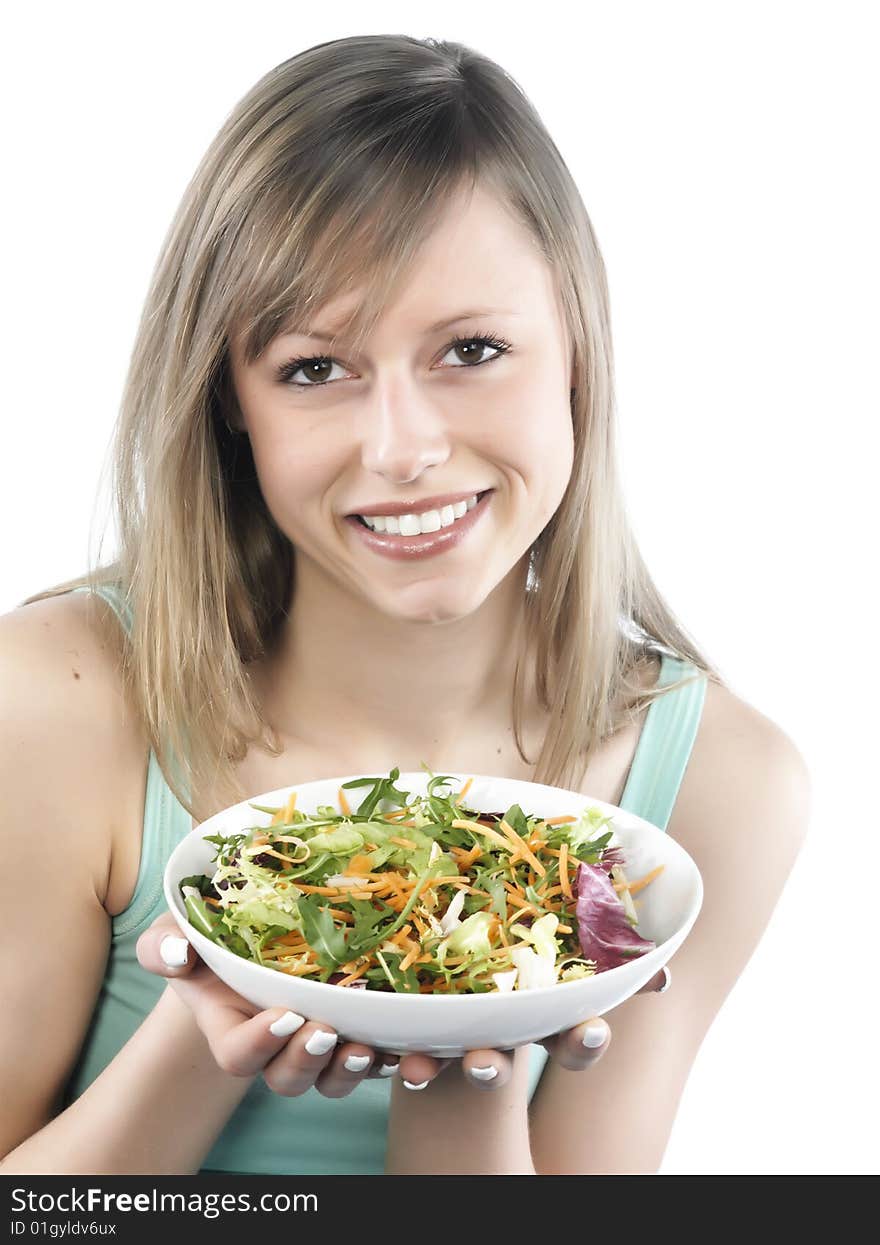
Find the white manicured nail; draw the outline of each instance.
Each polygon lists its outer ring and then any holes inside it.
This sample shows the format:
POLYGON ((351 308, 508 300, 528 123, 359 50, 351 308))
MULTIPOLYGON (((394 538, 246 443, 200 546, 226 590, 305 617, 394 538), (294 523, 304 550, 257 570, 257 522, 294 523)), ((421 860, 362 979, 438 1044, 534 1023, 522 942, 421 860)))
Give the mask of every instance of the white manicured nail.
POLYGON ((271 1034, 279 1037, 290 1035, 299 1029, 305 1022, 304 1017, 292 1011, 287 1011, 269 1026, 271 1034))
POLYGON ((389 1077, 395 1075, 399 1069, 399 1064, 383 1064, 379 1069, 379 1075, 383 1077, 389 1077))
POLYGON ((168 934, 160 943, 160 955, 166 966, 174 968, 183 966, 187 963, 188 941, 184 938, 168 934))
POLYGON ((668 966, 664 966, 663 971, 665 979, 664 984, 654 992, 663 993, 667 991, 671 984, 671 971, 668 966))
POLYGON ((371 1056, 366 1056, 350 1055, 344 1062, 345 1068, 353 1072, 360 1072, 367 1068, 371 1061, 371 1056))
POLYGON ((495 1078, 498 1074, 498 1069, 492 1065, 484 1067, 475 1067, 470 1069, 470 1075, 475 1078, 481 1081, 489 1081, 495 1078))
POLYGON ((586 1025, 582 1039, 582 1043, 585 1047, 592 1048, 598 1048, 603 1044, 608 1036, 609 1031, 606 1025, 601 1023, 591 1024, 586 1025))
POLYGON ((339 1035, 318 1029, 305 1044, 305 1048, 310 1054, 317 1055, 323 1055, 332 1049, 336 1045, 339 1035))
POLYGON ((412 1090, 420 1090, 425 1088, 429 1083, 428 1079, 420 1083, 412 1083, 404 1079, 403 1083, 406 1088, 412 1090))

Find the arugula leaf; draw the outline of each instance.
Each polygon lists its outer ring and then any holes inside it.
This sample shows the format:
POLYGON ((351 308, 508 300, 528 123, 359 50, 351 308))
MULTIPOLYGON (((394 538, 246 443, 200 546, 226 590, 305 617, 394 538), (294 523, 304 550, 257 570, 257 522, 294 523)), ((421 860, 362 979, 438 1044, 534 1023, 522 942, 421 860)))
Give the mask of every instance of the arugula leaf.
POLYGON ((320 907, 319 902, 320 896, 306 894, 296 900, 303 923, 305 939, 314 951, 320 964, 326 969, 335 970, 339 965, 348 961, 351 957, 346 944, 346 930, 336 928, 333 917, 328 907, 320 907))

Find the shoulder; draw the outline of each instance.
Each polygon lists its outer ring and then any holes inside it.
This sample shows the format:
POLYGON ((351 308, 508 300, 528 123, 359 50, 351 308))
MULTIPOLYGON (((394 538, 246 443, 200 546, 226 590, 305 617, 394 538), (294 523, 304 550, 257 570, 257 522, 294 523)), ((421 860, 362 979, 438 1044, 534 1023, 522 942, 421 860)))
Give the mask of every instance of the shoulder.
POLYGON ((105 602, 86 593, 68 593, 22 605, 0 616, 0 745, 4 780, 27 797, 29 823, 48 825, 59 846, 72 848, 92 873, 102 898, 106 891, 115 817, 131 775, 132 759, 141 752, 140 733, 124 692, 118 658, 119 638, 114 635, 115 614, 105 602))
POLYGON ((729 689, 708 682, 702 720, 667 831, 687 850, 701 871, 704 888, 703 906, 693 931, 674 959, 700 986, 707 1021, 743 969, 764 932, 805 839, 811 811, 812 787, 808 764, 790 735, 777 723, 729 689))
POLYGON ((708 680, 702 716, 668 831, 686 846, 693 846, 703 856, 716 851, 723 856, 729 848, 726 840, 716 832, 705 834, 707 817, 712 826, 740 826, 739 837, 760 837, 765 853, 769 847, 764 819, 772 815, 772 839, 786 841, 790 849, 797 849, 804 837, 811 796, 811 777, 805 758, 789 734, 782 727, 729 688, 708 680))

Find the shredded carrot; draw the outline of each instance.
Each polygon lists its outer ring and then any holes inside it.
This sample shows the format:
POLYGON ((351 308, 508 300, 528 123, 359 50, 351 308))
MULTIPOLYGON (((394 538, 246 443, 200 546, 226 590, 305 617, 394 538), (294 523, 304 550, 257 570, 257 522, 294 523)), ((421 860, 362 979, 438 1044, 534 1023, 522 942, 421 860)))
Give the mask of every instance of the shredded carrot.
POLYGON ((477 844, 472 849, 468 850, 457 847, 451 847, 447 849, 454 857, 458 863, 459 869, 463 872, 471 867, 475 860, 481 856, 484 852, 484 848, 481 844, 477 844))
POLYGON ((412 806, 406 805, 399 809, 392 810, 387 812, 381 813, 376 820, 383 819, 387 821, 393 821, 406 816, 412 811, 412 806))
POLYGON ((414 945, 405 957, 400 964, 400 969, 403 973, 421 954, 421 949, 419 945, 414 945))
POLYGON ((351 858, 348 863, 344 872, 348 875, 370 876, 371 862, 368 856, 364 855, 356 855, 351 858))
POLYGON ((263 948, 263 956, 270 956, 274 953, 291 955, 303 953, 311 953, 311 948, 307 943, 303 942, 289 944, 283 943, 280 938, 267 945, 263 948))
POLYGON ((399 931, 391 937, 389 941, 396 943, 399 943, 407 941, 408 935, 412 928, 411 923, 406 923, 399 931))
POLYGON ((222 906, 219 900, 207 896, 204 900, 205 903, 219 908, 222 906))
POLYGON ((662 872, 665 866, 661 864, 637 881, 628 883, 615 883, 613 888, 617 891, 628 889, 631 895, 640 890, 647 885, 662 872))
POLYGON ((534 855, 526 843, 506 821, 503 817, 500 822, 500 827, 503 832, 517 848, 519 853, 525 858, 539 876, 543 877, 546 873, 545 867, 534 855))
POLYGON ((338 982, 337 984, 341 986, 346 986, 360 977, 366 972, 370 964, 366 961, 360 967, 338 982))
POLYGON ((560 849, 559 860, 559 875, 562 892, 569 898, 573 898, 568 871, 568 842, 563 842, 560 849))
POLYGON ((351 811, 346 795, 342 787, 340 787, 338 792, 339 802, 342 814, 347 816, 350 815, 351 811))
POLYGON ((466 794, 473 782, 473 778, 471 776, 466 782, 457 796, 452 799, 451 803, 455 804, 459 804, 466 794))
POLYGON ((477 822, 465 819, 455 819, 451 822, 453 827, 469 829, 482 836, 487 837, 509 852, 511 849, 511 843, 504 837, 490 827, 477 822))
POLYGON ((534 906, 514 892, 509 894, 507 901, 510 904, 523 911, 527 911, 537 912, 534 906))
POLYGON ((557 925, 557 933, 573 933, 572 927, 562 924, 557 925))
POLYGON ((569 822, 573 822, 577 820, 576 816, 572 815, 563 815, 546 819, 545 820, 546 825, 555 825, 569 822))
POLYGON ((417 849, 417 844, 412 840, 397 836, 390 836, 388 841, 400 846, 413 850, 417 849))

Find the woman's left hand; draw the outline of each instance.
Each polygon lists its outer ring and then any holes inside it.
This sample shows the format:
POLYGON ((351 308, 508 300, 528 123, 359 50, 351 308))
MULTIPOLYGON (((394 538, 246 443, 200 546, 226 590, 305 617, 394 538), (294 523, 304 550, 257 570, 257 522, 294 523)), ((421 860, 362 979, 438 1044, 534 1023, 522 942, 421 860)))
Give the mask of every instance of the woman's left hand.
MULTIPOLYGON (((591 1018, 566 1031, 538 1040, 535 1044, 544 1046, 550 1056, 566 1069, 578 1071, 592 1067, 608 1048, 612 1031, 602 1018, 591 1018)), ((460 1060, 464 1078, 477 1089, 492 1091, 509 1082, 513 1069, 513 1050, 478 1049, 467 1052, 460 1060)), ((439 1059, 420 1053, 409 1053, 399 1058, 399 1073, 407 1090, 423 1089, 452 1062, 453 1058, 439 1059)), ((666 966, 637 992, 664 992, 671 982, 671 971, 666 966)))

